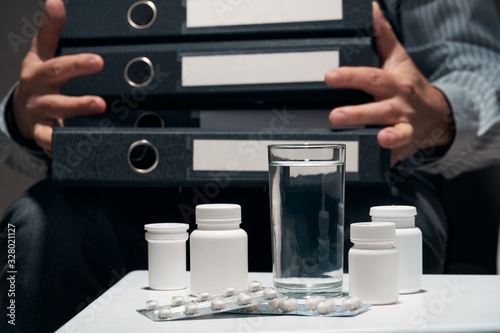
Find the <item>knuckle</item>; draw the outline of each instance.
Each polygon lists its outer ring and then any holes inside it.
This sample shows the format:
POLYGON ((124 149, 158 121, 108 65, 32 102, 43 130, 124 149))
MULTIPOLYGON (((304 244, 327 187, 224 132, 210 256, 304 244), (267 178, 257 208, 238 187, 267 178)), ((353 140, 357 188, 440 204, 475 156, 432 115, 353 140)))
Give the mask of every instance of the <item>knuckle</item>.
POLYGON ((56 108, 55 107, 54 102, 49 102, 44 105, 44 109, 49 113, 53 113, 56 108))
POLYGON ((342 67, 338 69, 338 71, 342 79, 342 81, 349 83, 352 82, 353 78, 353 76, 351 70, 347 68, 342 68, 342 67))
POLYGON ((69 66, 71 71, 75 73, 86 73, 88 69, 88 57, 82 55, 78 55, 70 58, 66 58, 69 60, 69 66))
POLYGON ((21 84, 26 84, 30 82, 34 79, 34 75, 32 71, 26 70, 22 70, 20 74, 19 80, 21 84))
POLYGON ((368 82, 369 82, 373 85, 380 85, 382 82, 382 77, 380 72, 375 70, 371 71, 369 71, 366 78, 368 82))
POLYGON ((39 108, 39 104, 38 102, 33 100, 34 99, 30 99, 26 102, 26 106, 25 106, 27 111, 32 112, 37 111, 39 108))
POLYGON ((68 68, 67 69, 69 72, 76 73, 80 71, 83 67, 83 65, 81 61, 70 61, 72 62, 68 64, 68 68))
POLYGON ((52 114, 56 109, 56 106, 54 100, 48 99, 46 99, 42 102, 37 102, 36 107, 38 111, 43 111, 43 114, 48 115, 52 114))
POLYGON ((397 118, 397 110, 396 106, 392 103, 386 103, 381 111, 384 118, 384 119, 388 119, 393 120, 396 118, 397 118))
POLYGON ((56 78, 60 77, 63 73, 64 72, 64 68, 63 64, 59 61, 55 61, 49 68, 48 73, 51 77, 56 78))
POLYGON ((75 104, 76 108, 81 109, 87 109, 91 101, 84 98, 80 98, 75 104))
POLYGON ((42 130, 40 126, 35 126, 33 130, 33 139, 38 143, 43 143, 44 141, 43 131, 42 130))
POLYGON ((87 58, 82 57, 77 60, 79 61, 75 61, 73 68, 76 71, 86 71, 88 67, 88 62, 87 58))
POLYGON ((399 90, 406 96, 411 96, 415 95, 416 91, 415 84, 413 81, 413 80, 406 78, 401 78, 398 84, 399 86, 399 90))
POLYGON ((26 74, 28 73, 21 73, 20 78, 19 76, 19 81, 21 85, 25 85, 31 81, 32 77, 33 76, 26 74))

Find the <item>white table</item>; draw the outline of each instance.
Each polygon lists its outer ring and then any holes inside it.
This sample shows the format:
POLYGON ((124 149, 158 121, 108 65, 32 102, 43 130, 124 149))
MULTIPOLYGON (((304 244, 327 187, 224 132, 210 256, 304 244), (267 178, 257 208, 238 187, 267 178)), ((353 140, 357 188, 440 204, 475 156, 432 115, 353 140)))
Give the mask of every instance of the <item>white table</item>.
MULTIPOLYGON (((197 332, 386 332, 500 332, 500 276, 444 275, 424 275, 422 292, 409 295, 401 295, 398 303, 394 305, 374 306, 368 311, 355 317, 323 317, 275 316, 241 316, 225 314, 209 317, 187 320, 163 322, 154 322, 135 311, 143 307, 146 301, 151 299, 159 301, 161 305, 169 304, 172 296, 187 294, 189 290, 170 292, 149 290, 148 285, 147 271, 133 271, 126 276, 56 332, 62 333, 71 332, 135 332, 180 332, 184 333, 197 332)), ((249 279, 261 281, 264 286, 272 286, 272 275, 268 273, 250 273, 249 279)), ((345 275, 344 291, 348 290, 348 275, 345 275)))

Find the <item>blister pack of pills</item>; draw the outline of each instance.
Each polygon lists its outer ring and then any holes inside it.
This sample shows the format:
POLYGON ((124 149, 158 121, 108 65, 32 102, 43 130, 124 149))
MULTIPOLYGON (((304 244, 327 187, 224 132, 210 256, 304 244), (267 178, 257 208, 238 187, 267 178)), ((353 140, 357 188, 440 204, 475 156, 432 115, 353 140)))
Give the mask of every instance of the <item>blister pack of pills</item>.
POLYGON ((268 301, 264 295, 264 290, 260 282, 255 281, 249 283, 248 290, 238 291, 234 288, 225 288, 222 295, 213 296, 208 293, 202 293, 198 294, 196 299, 186 301, 183 296, 176 296, 172 297, 170 305, 160 306, 159 302, 152 300, 147 301, 144 309, 136 310, 141 314, 154 321, 166 321, 192 318, 216 314, 217 313, 227 312, 262 305, 268 301))
POLYGON ((306 300, 304 304, 299 304, 298 300, 294 298, 282 298, 278 297, 260 305, 252 307, 231 311, 232 313, 260 315, 287 315, 310 316, 333 317, 348 317, 357 315, 367 311, 372 305, 362 303, 360 297, 348 297, 343 300, 341 304, 337 304, 335 299, 321 296, 315 296, 306 300))

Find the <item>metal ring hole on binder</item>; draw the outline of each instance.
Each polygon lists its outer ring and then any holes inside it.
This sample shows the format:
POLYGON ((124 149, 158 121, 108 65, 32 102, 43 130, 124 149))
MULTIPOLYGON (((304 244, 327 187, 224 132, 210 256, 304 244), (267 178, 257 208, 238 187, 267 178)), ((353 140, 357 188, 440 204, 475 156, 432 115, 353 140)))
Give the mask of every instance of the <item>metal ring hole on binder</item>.
POLYGON ((154 170, 157 166, 159 161, 159 153, 156 147, 150 142, 146 140, 140 140, 131 144, 128 151, 127 158, 128 163, 130 168, 136 173, 145 174, 149 173, 154 170))
POLYGON ((146 57, 136 57, 128 62, 125 68, 124 73, 124 77, 126 81, 130 86, 135 87, 143 87, 148 85, 153 79, 155 74, 153 65, 151 61, 146 57))
POLYGON ((165 123, 161 116, 154 112, 143 112, 143 113, 139 115, 135 122, 134 127, 139 128, 163 128, 165 127, 165 123))
POLYGON ((127 21, 133 28, 138 29, 145 29, 151 26, 155 22, 157 15, 157 9, 152 1, 139 1, 131 5, 127 13, 127 21))

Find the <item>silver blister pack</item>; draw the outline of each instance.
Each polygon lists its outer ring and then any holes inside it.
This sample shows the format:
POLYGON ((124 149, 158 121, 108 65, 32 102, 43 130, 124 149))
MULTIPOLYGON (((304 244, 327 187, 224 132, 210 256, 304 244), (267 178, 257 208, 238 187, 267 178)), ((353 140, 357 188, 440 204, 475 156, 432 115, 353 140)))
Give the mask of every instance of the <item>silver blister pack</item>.
POLYGON ((237 292, 234 288, 226 288, 224 294, 213 297, 207 293, 202 293, 198 295, 197 299, 190 300, 186 303, 176 301, 183 296, 172 297, 172 304, 168 305, 160 306, 158 302, 154 301, 146 301, 146 308, 137 310, 137 312, 154 321, 169 321, 173 320, 194 318, 221 313, 259 306, 267 302, 264 296, 264 292, 260 283, 254 281, 249 283, 249 289, 237 292))
POLYGON ((238 309, 230 312, 233 313, 243 314, 260 315, 288 315, 305 316, 328 317, 349 317, 358 315, 367 311, 372 305, 366 304, 361 304, 360 307, 354 310, 346 310, 340 305, 335 305, 328 313, 322 314, 315 310, 310 310, 303 304, 298 304, 296 311, 285 312, 279 309, 275 309, 267 304, 262 304, 256 307, 245 309, 238 309))
POLYGON ((166 321, 195 318, 227 312, 235 314, 270 315, 287 315, 333 317, 346 317, 355 316, 367 311, 372 305, 362 303, 360 297, 350 297, 343 299, 342 304, 338 304, 333 298, 317 296, 305 300, 305 304, 299 304, 297 299, 281 295, 273 288, 263 288, 259 282, 254 281, 249 283, 248 290, 236 292, 235 288, 226 288, 223 295, 213 297, 207 293, 198 294, 197 298, 186 302, 182 296, 173 297, 170 305, 161 306, 157 301, 151 300, 146 302, 146 307, 136 311, 154 321, 166 321))

